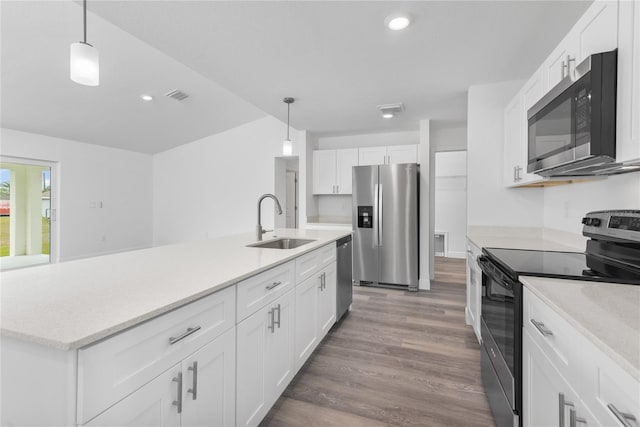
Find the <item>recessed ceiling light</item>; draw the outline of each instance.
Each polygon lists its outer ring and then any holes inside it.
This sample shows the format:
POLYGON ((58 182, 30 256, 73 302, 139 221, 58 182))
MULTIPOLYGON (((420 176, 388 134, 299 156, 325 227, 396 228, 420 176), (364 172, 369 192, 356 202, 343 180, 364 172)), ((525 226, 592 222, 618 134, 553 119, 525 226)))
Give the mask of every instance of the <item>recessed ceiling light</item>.
POLYGON ((385 23, 388 28, 395 31, 401 30, 407 28, 411 22, 411 16, 407 14, 396 14, 388 16, 385 20, 385 23))
POLYGON ((146 94, 142 94, 141 96, 140 94, 140 98, 145 101, 152 101, 153 99, 154 98, 150 95, 146 94))
POLYGON ((386 119, 391 118, 395 117, 394 116, 393 113, 385 113, 381 116, 386 119))

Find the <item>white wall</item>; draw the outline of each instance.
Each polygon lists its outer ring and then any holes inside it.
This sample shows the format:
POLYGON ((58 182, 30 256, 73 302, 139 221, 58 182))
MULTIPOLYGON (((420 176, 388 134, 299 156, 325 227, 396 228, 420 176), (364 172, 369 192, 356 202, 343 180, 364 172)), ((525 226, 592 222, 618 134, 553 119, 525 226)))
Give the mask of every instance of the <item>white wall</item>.
POLYGON ((503 180, 503 113, 504 107, 522 85, 522 81, 513 81, 494 84, 471 86, 468 93, 467 136, 468 165, 467 170, 467 225, 542 227, 544 195, 542 188, 525 188, 509 189, 504 187, 503 180))
POLYGON ((615 209, 640 209, 640 173, 636 172, 617 176, 611 176, 604 180, 571 184, 553 187, 545 187, 544 192, 544 227, 580 234, 582 230, 581 218, 589 211, 615 209))
POLYGON ((358 134, 335 136, 317 137, 317 149, 331 149, 352 148, 378 146, 397 145, 419 144, 419 131, 401 131, 399 132, 371 133, 372 134, 358 134))
MULTIPOLYGON (((153 160, 154 168, 154 244, 162 244, 216 237, 235 233, 255 231, 257 220, 257 202, 262 193, 274 193, 274 158, 282 155, 282 142, 287 126, 273 117, 269 116, 252 122, 155 155, 153 160)), ((305 148, 306 144, 305 132, 293 131, 292 138, 294 142, 293 155, 299 156, 300 166, 306 164, 305 148)), ((271 230, 274 225, 274 202, 268 199, 262 203, 262 226, 271 230)), ((301 200, 305 195, 302 186, 306 185, 301 176, 301 200)), ((301 208, 300 217, 301 224, 305 218, 305 212, 301 208)))
POLYGON ((435 232, 448 232, 447 257, 465 258, 466 252, 466 151, 461 151, 435 153, 435 232))
POLYGON ((0 134, 2 143, 0 153, 5 156, 57 162, 59 185, 57 212, 58 241, 57 252, 60 261, 150 246, 152 242, 152 159, 150 155, 35 134, 28 133, 2 128, 0 134), (91 201, 102 201, 102 209, 88 207, 91 201))

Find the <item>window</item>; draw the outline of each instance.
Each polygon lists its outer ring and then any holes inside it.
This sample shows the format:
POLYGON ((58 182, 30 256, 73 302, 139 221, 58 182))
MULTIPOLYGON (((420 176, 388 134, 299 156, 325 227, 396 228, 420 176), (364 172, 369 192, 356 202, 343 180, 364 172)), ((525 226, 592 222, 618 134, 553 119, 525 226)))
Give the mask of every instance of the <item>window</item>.
POLYGON ((51 262, 52 248, 52 220, 56 220, 52 202, 52 171, 53 165, 44 162, 16 159, 3 158, 0 162, 0 269, 5 270, 43 264, 51 262))

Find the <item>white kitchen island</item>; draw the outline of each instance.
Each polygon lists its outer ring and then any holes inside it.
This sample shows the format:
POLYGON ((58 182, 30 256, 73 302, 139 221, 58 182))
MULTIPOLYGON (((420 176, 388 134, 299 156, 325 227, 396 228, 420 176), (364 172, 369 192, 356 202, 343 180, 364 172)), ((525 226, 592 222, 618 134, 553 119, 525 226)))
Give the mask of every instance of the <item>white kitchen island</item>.
POLYGON ((256 241, 252 233, 122 253, 1 273, 2 369, 2 425, 76 425, 137 424, 157 420, 167 425, 193 425, 216 420, 225 424, 257 425, 327 331, 335 321, 335 241, 350 233, 340 231, 280 230, 265 236, 265 240, 281 237, 310 239, 314 242, 289 250, 246 247, 256 241), (236 389, 258 390, 251 396, 236 396, 236 389), (282 378, 269 378, 265 373, 283 371, 282 378), (236 378, 236 362, 242 366, 243 378, 236 378), (295 310, 297 301, 305 306, 304 312, 295 310))

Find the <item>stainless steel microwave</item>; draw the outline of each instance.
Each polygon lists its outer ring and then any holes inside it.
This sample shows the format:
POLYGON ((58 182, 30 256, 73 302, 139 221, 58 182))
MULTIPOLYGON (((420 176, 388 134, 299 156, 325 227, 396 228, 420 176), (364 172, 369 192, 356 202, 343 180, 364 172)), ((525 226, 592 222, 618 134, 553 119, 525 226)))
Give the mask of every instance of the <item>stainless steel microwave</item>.
POLYGON ((575 67, 575 71, 566 77, 528 111, 528 160, 527 171, 544 176, 579 176, 604 174, 615 165, 616 145, 616 102, 617 80, 617 50, 592 55, 575 67))

